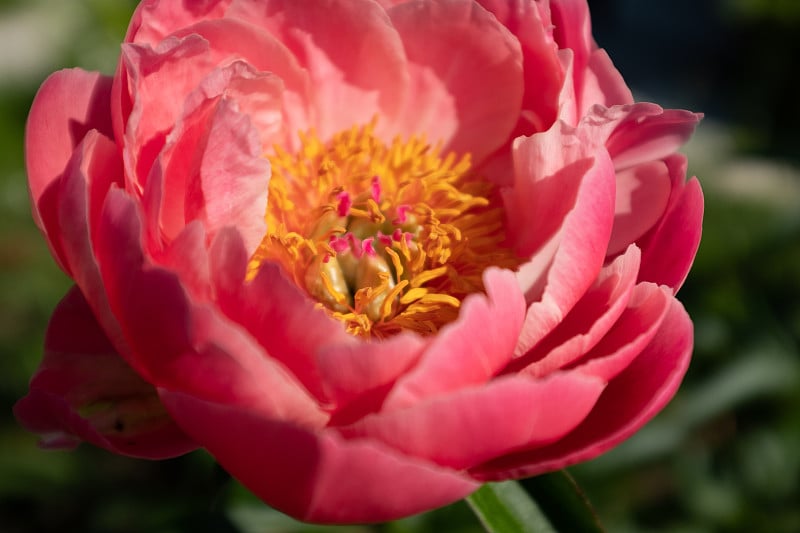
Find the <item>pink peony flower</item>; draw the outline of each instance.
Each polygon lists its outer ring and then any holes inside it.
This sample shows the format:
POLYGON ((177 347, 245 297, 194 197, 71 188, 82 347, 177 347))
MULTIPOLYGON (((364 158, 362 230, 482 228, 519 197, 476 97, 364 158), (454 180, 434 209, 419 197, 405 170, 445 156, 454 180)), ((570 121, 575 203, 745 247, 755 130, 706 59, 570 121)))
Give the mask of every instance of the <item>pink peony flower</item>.
POLYGON ((25 141, 33 212, 58 264, 76 283, 52 316, 41 367, 15 409, 18 419, 49 447, 72 446, 82 440, 131 456, 161 458, 204 447, 234 476, 270 505, 303 520, 326 522, 379 522, 430 509, 464 497, 485 481, 536 475, 592 458, 630 436, 667 403, 685 373, 692 345, 692 324, 674 295, 688 272, 701 235, 702 197, 696 180, 685 181, 686 160, 674 150, 690 136, 700 116, 635 102, 621 77, 591 36, 587 5, 581 0, 455 0, 398 2, 365 0, 158 0, 142 2, 133 17, 114 77, 73 69, 55 73, 42 85, 31 110, 25 141))

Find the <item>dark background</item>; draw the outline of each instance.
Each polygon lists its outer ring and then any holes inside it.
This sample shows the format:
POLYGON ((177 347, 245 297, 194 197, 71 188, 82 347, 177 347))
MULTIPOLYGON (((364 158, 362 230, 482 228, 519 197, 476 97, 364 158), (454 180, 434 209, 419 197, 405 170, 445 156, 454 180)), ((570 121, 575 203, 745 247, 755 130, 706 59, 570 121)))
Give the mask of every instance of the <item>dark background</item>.
MULTIPOLYGON (((690 172, 699 176, 707 199, 704 237, 694 269, 680 295, 696 324, 696 353, 685 382, 672 404, 633 438, 605 456, 572 469, 610 532, 800 532, 800 169, 800 106, 797 101, 800 4, 797 0, 635 0, 591 1, 596 39, 608 51, 639 99, 707 113, 689 146, 690 172)), ((148 462, 117 457, 86 445, 71 453, 39 451, 32 436, 17 427, 10 412, 38 363, 47 317, 70 283, 55 266, 30 218, 22 155, 24 121, 36 88, 51 71, 70 65, 112 72, 126 24, 135 4, 129 0, 0 0, 0 406, 0 532, 243 532, 328 530, 297 524, 260 504, 201 452, 170 461, 148 462)), ((463 502, 441 510, 387 525, 343 528, 349 531, 425 532, 481 530, 463 502)))

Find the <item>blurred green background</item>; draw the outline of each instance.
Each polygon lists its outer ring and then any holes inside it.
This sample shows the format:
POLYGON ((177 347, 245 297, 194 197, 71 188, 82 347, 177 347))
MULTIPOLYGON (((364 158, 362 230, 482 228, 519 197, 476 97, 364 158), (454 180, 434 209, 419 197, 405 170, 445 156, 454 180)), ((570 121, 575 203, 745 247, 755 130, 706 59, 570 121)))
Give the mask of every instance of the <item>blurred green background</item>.
MULTIPOLYGON (((795 0, 656 0, 591 1, 597 42, 606 47, 639 99, 707 113, 706 118, 686 150, 690 157, 690 173, 700 176, 707 199, 704 239, 693 271, 680 296, 696 323, 696 351, 686 381, 670 406, 632 439, 605 456, 571 469, 610 532, 800 532, 800 131, 800 108, 797 104, 798 70, 791 60, 800 57, 800 3, 795 0)), ((318 528, 298 524, 263 506, 201 452, 170 461, 150 462, 120 458, 85 445, 74 452, 40 452, 35 437, 18 428, 10 412, 38 363, 47 318, 70 283, 56 267, 30 217, 22 154, 25 117, 37 87, 51 71, 72 65, 112 73, 126 24, 135 4, 132 0, 0 0, 0 405, 0 532, 148 532, 383 531, 388 532, 481 531, 464 503, 390 524, 370 527, 318 528)))

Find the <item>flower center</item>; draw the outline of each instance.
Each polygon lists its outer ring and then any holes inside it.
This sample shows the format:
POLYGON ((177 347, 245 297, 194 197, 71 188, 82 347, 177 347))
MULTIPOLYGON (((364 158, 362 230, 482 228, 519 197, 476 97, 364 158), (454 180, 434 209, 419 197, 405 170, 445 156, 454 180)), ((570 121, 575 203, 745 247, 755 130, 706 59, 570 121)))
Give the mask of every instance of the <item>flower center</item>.
POLYGON ((457 318, 462 300, 469 294, 483 290, 482 272, 491 265, 515 269, 521 262, 505 244, 504 214, 496 186, 470 172, 470 156, 444 155, 421 138, 395 139, 388 145, 373 135, 373 123, 338 133, 326 144, 313 133, 301 134, 302 145, 297 154, 289 154, 278 146, 269 158, 272 167, 266 216, 268 231, 251 260, 248 273, 252 278, 263 261, 275 261, 335 318, 344 322, 348 332, 359 336, 384 338, 407 329, 427 336, 457 318))

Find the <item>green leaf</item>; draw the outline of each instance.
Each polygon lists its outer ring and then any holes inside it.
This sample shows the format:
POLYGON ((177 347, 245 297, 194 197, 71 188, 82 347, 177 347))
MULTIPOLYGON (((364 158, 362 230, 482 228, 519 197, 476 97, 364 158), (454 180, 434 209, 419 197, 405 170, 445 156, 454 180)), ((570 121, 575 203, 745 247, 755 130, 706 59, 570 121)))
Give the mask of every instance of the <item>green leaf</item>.
POLYGON ((486 530, 491 533, 597 533, 603 530, 589 503, 572 478, 566 472, 562 471, 531 478, 524 482, 525 488, 517 482, 487 483, 466 499, 486 530))

